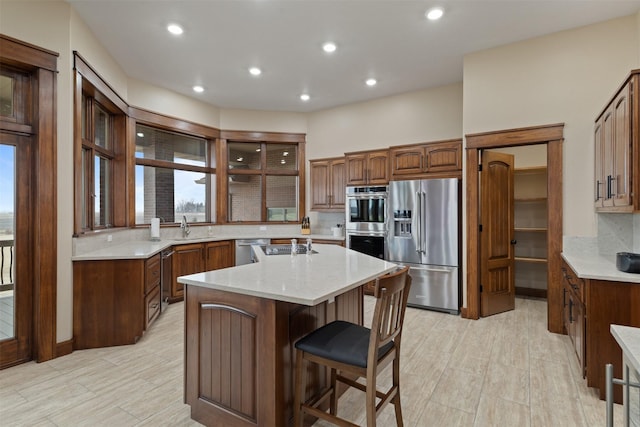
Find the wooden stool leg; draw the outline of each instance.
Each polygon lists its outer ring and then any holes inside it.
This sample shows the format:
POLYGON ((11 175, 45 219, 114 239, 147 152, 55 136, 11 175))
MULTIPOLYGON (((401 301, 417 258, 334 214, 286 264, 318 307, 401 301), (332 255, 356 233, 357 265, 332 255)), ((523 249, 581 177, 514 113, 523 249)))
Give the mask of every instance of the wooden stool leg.
POLYGON ((397 387, 396 395, 393 400, 394 407, 396 418, 396 423, 398 427, 404 427, 401 407, 400 382, 400 377, 399 357, 396 357, 393 364, 393 387, 397 387))
POLYGON ((376 427, 376 419, 377 415, 376 410, 376 370, 375 366, 367 376, 366 383, 366 394, 365 403, 366 409, 367 427, 376 427))
POLYGON ((338 398, 337 391, 337 383, 336 379, 337 375, 336 369, 331 369, 330 381, 330 385, 332 389, 332 394, 330 400, 330 414, 336 415, 337 411, 338 398))
POLYGON ((298 349, 296 352, 295 384, 294 401, 293 411, 294 413, 294 427, 303 427, 304 415, 301 405, 305 398, 306 381, 305 376, 305 371, 303 368, 304 364, 303 351, 298 349))

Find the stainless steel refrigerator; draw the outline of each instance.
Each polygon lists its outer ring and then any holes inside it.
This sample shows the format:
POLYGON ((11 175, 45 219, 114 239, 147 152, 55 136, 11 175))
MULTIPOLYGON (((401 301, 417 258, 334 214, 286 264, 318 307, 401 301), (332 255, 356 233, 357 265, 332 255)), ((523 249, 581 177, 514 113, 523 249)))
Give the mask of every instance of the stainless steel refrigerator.
POLYGON ((386 243, 389 261, 409 266, 412 284, 407 305, 453 313, 458 313, 460 306, 460 215, 460 183, 458 179, 424 179, 426 180, 392 181, 389 186, 388 218, 386 243))

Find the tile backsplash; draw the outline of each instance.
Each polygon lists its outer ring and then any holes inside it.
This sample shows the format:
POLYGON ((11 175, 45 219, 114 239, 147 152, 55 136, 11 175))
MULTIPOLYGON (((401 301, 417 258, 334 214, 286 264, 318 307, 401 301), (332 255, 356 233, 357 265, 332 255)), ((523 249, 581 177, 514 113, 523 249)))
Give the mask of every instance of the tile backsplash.
POLYGON ((605 257, 610 256, 614 257, 616 252, 640 252, 640 214, 598 214, 598 234, 597 238, 599 254, 605 257))

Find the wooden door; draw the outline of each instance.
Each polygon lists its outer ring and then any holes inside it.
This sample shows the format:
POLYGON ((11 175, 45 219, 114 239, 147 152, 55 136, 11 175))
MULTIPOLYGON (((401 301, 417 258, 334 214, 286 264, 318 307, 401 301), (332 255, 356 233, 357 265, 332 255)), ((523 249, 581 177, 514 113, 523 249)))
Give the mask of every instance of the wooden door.
POLYGON ((188 244, 174 247, 175 252, 172 258, 172 267, 173 277, 171 289, 171 296, 170 301, 173 302, 183 299, 183 285, 176 280, 180 276, 192 274, 204 271, 203 244, 188 244))
POLYGON ((482 151, 482 171, 480 177, 480 198, 481 202, 480 215, 481 232, 480 237, 480 276, 481 298, 481 313, 483 317, 515 309, 514 251, 512 243, 514 236, 514 174, 513 170, 514 160, 512 155, 488 151, 482 151))
POLYGON ((345 189, 346 181, 345 162, 344 158, 331 161, 331 166, 329 170, 330 192, 330 203, 332 210, 341 211, 345 208, 345 189))
POLYGON ((368 155, 368 162, 367 178, 368 184, 387 184, 389 180, 388 150, 372 152, 368 155))
POLYGON ((235 255, 234 249, 231 241, 220 241, 216 242, 211 242, 206 244, 206 266, 205 270, 207 271, 231 267, 235 265, 234 255, 235 255))
POLYGON ((322 210, 330 208, 330 189, 329 187, 330 165, 328 160, 310 161, 310 171, 311 203, 311 210, 322 210))
POLYGON ((612 202, 614 206, 627 206, 631 205, 630 189, 630 166, 631 144, 630 121, 631 117, 630 88, 630 82, 620 93, 613 103, 613 119, 612 164, 613 162, 612 173, 611 192, 612 202))

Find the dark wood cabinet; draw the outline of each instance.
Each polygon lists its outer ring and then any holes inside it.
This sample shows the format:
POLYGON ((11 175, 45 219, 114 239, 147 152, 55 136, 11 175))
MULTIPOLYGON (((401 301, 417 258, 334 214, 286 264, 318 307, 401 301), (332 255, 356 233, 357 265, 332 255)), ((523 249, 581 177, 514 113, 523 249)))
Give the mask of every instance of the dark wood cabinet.
POLYGON ((189 244, 174 246, 174 252, 172 260, 172 271, 173 275, 171 287, 171 295, 169 299, 170 303, 183 300, 184 296, 183 285, 177 281, 177 277, 205 271, 204 250, 204 243, 196 243, 194 244, 189 244))
POLYGON ((573 271, 563 262, 562 272, 563 282, 563 321, 565 332, 570 338, 579 363, 582 377, 586 376, 585 375, 585 310, 583 294, 584 286, 584 280, 576 277, 573 271))
POLYGON ((228 240, 224 241, 219 241, 203 243, 196 243, 177 245, 173 247, 174 253, 172 259, 172 271, 171 294, 167 300, 171 303, 179 301, 184 299, 183 285, 177 281, 178 277, 191 274, 234 266, 235 264, 235 249, 233 240, 228 240))
POLYGON ((207 271, 220 269, 235 266, 235 247, 233 241, 218 241, 216 242, 210 242, 205 245, 206 258, 205 269, 207 271))
POLYGON ((628 212, 640 210, 640 198, 636 196, 640 182, 638 167, 640 163, 640 151, 638 120, 640 120, 640 100, 638 100, 640 79, 640 70, 634 70, 596 120, 594 130, 595 162, 594 204, 597 211, 606 212, 628 212))
MULTIPOLYGON (((583 377, 586 377, 588 386, 598 388, 601 400, 605 398, 606 386, 605 365, 611 363, 614 367, 614 377, 622 379, 622 351, 609 330, 612 324, 635 327, 640 327, 640 285, 632 283, 579 278, 564 260, 562 266, 563 288, 563 315, 565 331, 570 337, 581 367, 583 377)), ((622 387, 614 386, 614 399, 616 403, 622 403, 622 387)))
POLYGON ((74 279, 73 322, 73 335, 74 349, 84 349, 119 345, 134 344, 160 313, 160 254, 147 259, 97 260, 74 261, 73 266, 74 279))
POLYGON ((346 180, 346 185, 384 185, 388 183, 389 179, 389 166, 388 164, 389 152, 386 148, 385 150, 379 150, 348 153, 345 154, 346 180))
POLYGON ((462 141, 458 139, 418 144, 396 146, 389 148, 389 154, 391 166, 391 175, 392 179, 405 179, 435 177, 433 178, 448 177, 461 177, 462 165, 462 141))
POLYGON ((310 161, 311 210, 315 211, 340 212, 344 211, 345 203, 345 186, 346 182, 345 165, 345 157, 331 158, 314 160, 310 161))

